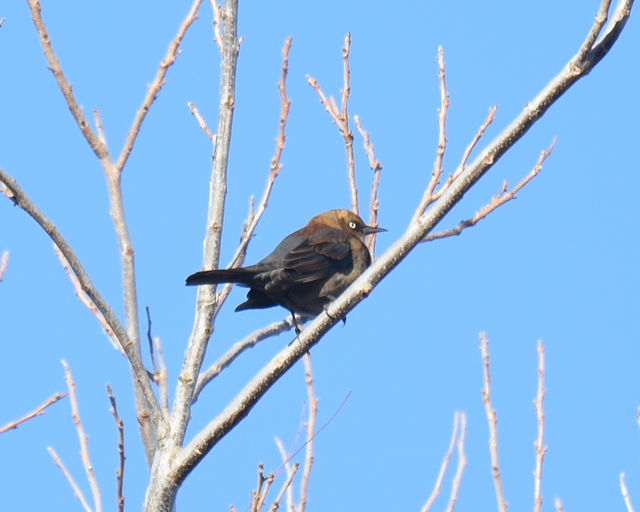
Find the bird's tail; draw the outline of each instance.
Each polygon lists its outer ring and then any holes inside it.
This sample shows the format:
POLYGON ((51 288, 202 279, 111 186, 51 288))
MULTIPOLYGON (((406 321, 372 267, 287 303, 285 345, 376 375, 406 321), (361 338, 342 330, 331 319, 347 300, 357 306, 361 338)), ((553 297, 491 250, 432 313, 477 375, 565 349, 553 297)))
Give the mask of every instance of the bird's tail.
POLYGON ((226 283, 237 283, 247 285, 251 284, 254 274, 255 273, 244 268, 238 268, 236 269, 228 269, 210 270, 197 272, 191 275, 186 278, 186 285, 200 285, 226 283))

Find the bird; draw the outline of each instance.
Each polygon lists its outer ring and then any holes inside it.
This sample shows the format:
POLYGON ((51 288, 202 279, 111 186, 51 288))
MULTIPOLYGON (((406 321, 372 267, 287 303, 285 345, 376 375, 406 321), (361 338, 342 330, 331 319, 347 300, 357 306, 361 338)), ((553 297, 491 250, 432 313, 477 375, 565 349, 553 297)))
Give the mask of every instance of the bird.
POLYGON ((256 264, 245 267, 200 271, 186 277, 186 285, 207 285, 225 283, 235 283, 249 288, 246 301, 236 307, 235 311, 282 306, 291 313, 296 332, 301 332, 294 314, 298 314, 305 319, 315 317, 323 311, 327 305, 336 298, 371 264, 372 258, 365 241, 365 235, 386 231, 384 228, 368 226, 357 214, 345 209, 334 209, 316 215, 302 228, 285 237, 270 254, 256 264))

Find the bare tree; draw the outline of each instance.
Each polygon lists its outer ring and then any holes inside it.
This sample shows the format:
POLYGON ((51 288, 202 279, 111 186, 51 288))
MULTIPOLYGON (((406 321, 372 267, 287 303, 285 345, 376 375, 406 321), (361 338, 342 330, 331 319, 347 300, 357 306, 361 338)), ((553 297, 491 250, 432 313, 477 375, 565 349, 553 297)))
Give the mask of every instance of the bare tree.
MULTIPOLYGON (((448 98, 443 51, 438 54, 441 97, 439 116, 439 144, 431 177, 405 231, 348 290, 305 327, 293 343, 282 349, 254 375, 220 413, 190 439, 186 437, 193 404, 204 387, 245 350, 268 337, 293 327, 288 319, 271 325, 234 345, 212 367, 202 370, 204 358, 219 309, 229 293, 230 287, 203 286, 198 289, 196 315, 170 406, 160 346, 148 335, 154 360, 153 372, 148 372, 143 362, 144 337, 139 322, 134 256, 121 188, 122 174, 150 108, 165 82, 167 74, 178 55, 182 40, 201 8, 201 0, 195 0, 173 38, 127 134, 123 148, 117 156, 108 147, 99 111, 94 111, 93 125, 83 112, 55 52, 38 0, 27 0, 48 65, 80 131, 100 163, 106 176, 114 228, 119 242, 126 318, 120 319, 92 281, 71 245, 9 173, 0 169, 0 181, 4 195, 29 214, 50 237, 80 299, 89 307, 116 347, 124 353, 130 364, 141 437, 151 472, 144 508, 147 512, 171 511, 178 491, 189 474, 217 444, 242 421, 270 387, 320 340, 325 333, 369 294, 419 243, 459 234, 514 197, 539 172, 552 147, 543 151, 533 170, 512 190, 505 186, 476 216, 440 233, 431 232, 477 181, 519 140, 572 85, 591 71, 613 46, 629 18, 633 0, 620 0, 609 17, 611 1, 603 0, 594 23, 581 46, 565 66, 527 105, 523 111, 492 141, 470 160, 493 116, 492 109, 452 173, 443 177, 443 162, 447 146, 446 125, 448 98)), ((224 220, 227 174, 234 112, 237 62, 240 45, 237 30, 239 12, 237 0, 226 0, 222 6, 212 1, 215 39, 221 55, 217 127, 211 131, 195 105, 190 109, 213 144, 208 214, 202 262, 204 268, 217 268, 220 262, 221 230, 224 220)), ((241 240, 230 266, 241 265, 249 242, 266 207, 278 173, 285 140, 289 101, 286 90, 290 40, 284 45, 282 70, 279 86, 281 105, 279 131, 267 185, 257 207, 252 205, 241 240)), ((345 141, 352 209, 358 212, 358 193, 355 183, 352 128, 348 105, 350 90, 350 36, 346 37, 343 50, 343 92, 339 106, 324 94, 318 80, 307 78, 345 141)), ((376 159, 369 136, 356 117, 355 124, 363 136, 374 178, 370 216, 375 224, 378 205, 377 192, 380 164, 376 159)), ((257 510, 264 505, 267 479, 262 473, 255 493, 257 510)), ((461 446, 465 419, 457 419, 447 461, 457 439, 461 446)), ((542 437, 540 433, 539 457, 541 474, 542 437)), ((309 468, 304 468, 302 481, 307 481, 309 468)), ((113 400, 114 419, 120 420, 113 400)), ((487 380, 487 406, 490 411, 487 380)), ((304 509, 304 495, 299 510, 304 509)), ((283 486, 280 499, 288 485, 283 486)))

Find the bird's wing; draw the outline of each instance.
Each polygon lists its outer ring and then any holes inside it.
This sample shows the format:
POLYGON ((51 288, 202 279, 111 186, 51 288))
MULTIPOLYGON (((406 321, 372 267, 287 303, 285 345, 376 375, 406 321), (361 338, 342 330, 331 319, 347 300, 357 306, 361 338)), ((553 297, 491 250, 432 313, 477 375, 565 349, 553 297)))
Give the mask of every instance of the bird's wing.
POLYGON ((349 267, 352 263, 351 248, 348 238, 342 231, 333 228, 327 227, 319 230, 309 237, 305 237, 299 244, 288 252, 284 259, 284 268, 287 278, 296 284, 307 283, 326 278, 349 267))

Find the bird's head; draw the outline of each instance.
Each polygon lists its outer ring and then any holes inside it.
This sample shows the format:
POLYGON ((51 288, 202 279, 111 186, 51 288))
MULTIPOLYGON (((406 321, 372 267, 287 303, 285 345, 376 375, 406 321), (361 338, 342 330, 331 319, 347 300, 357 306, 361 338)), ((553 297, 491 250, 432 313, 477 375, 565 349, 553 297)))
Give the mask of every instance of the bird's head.
POLYGON ((385 228, 368 226, 357 214, 345 209, 334 209, 320 214, 311 219, 310 224, 321 224, 330 226, 335 228, 353 232, 359 238, 363 240, 365 235, 386 231, 385 228))

